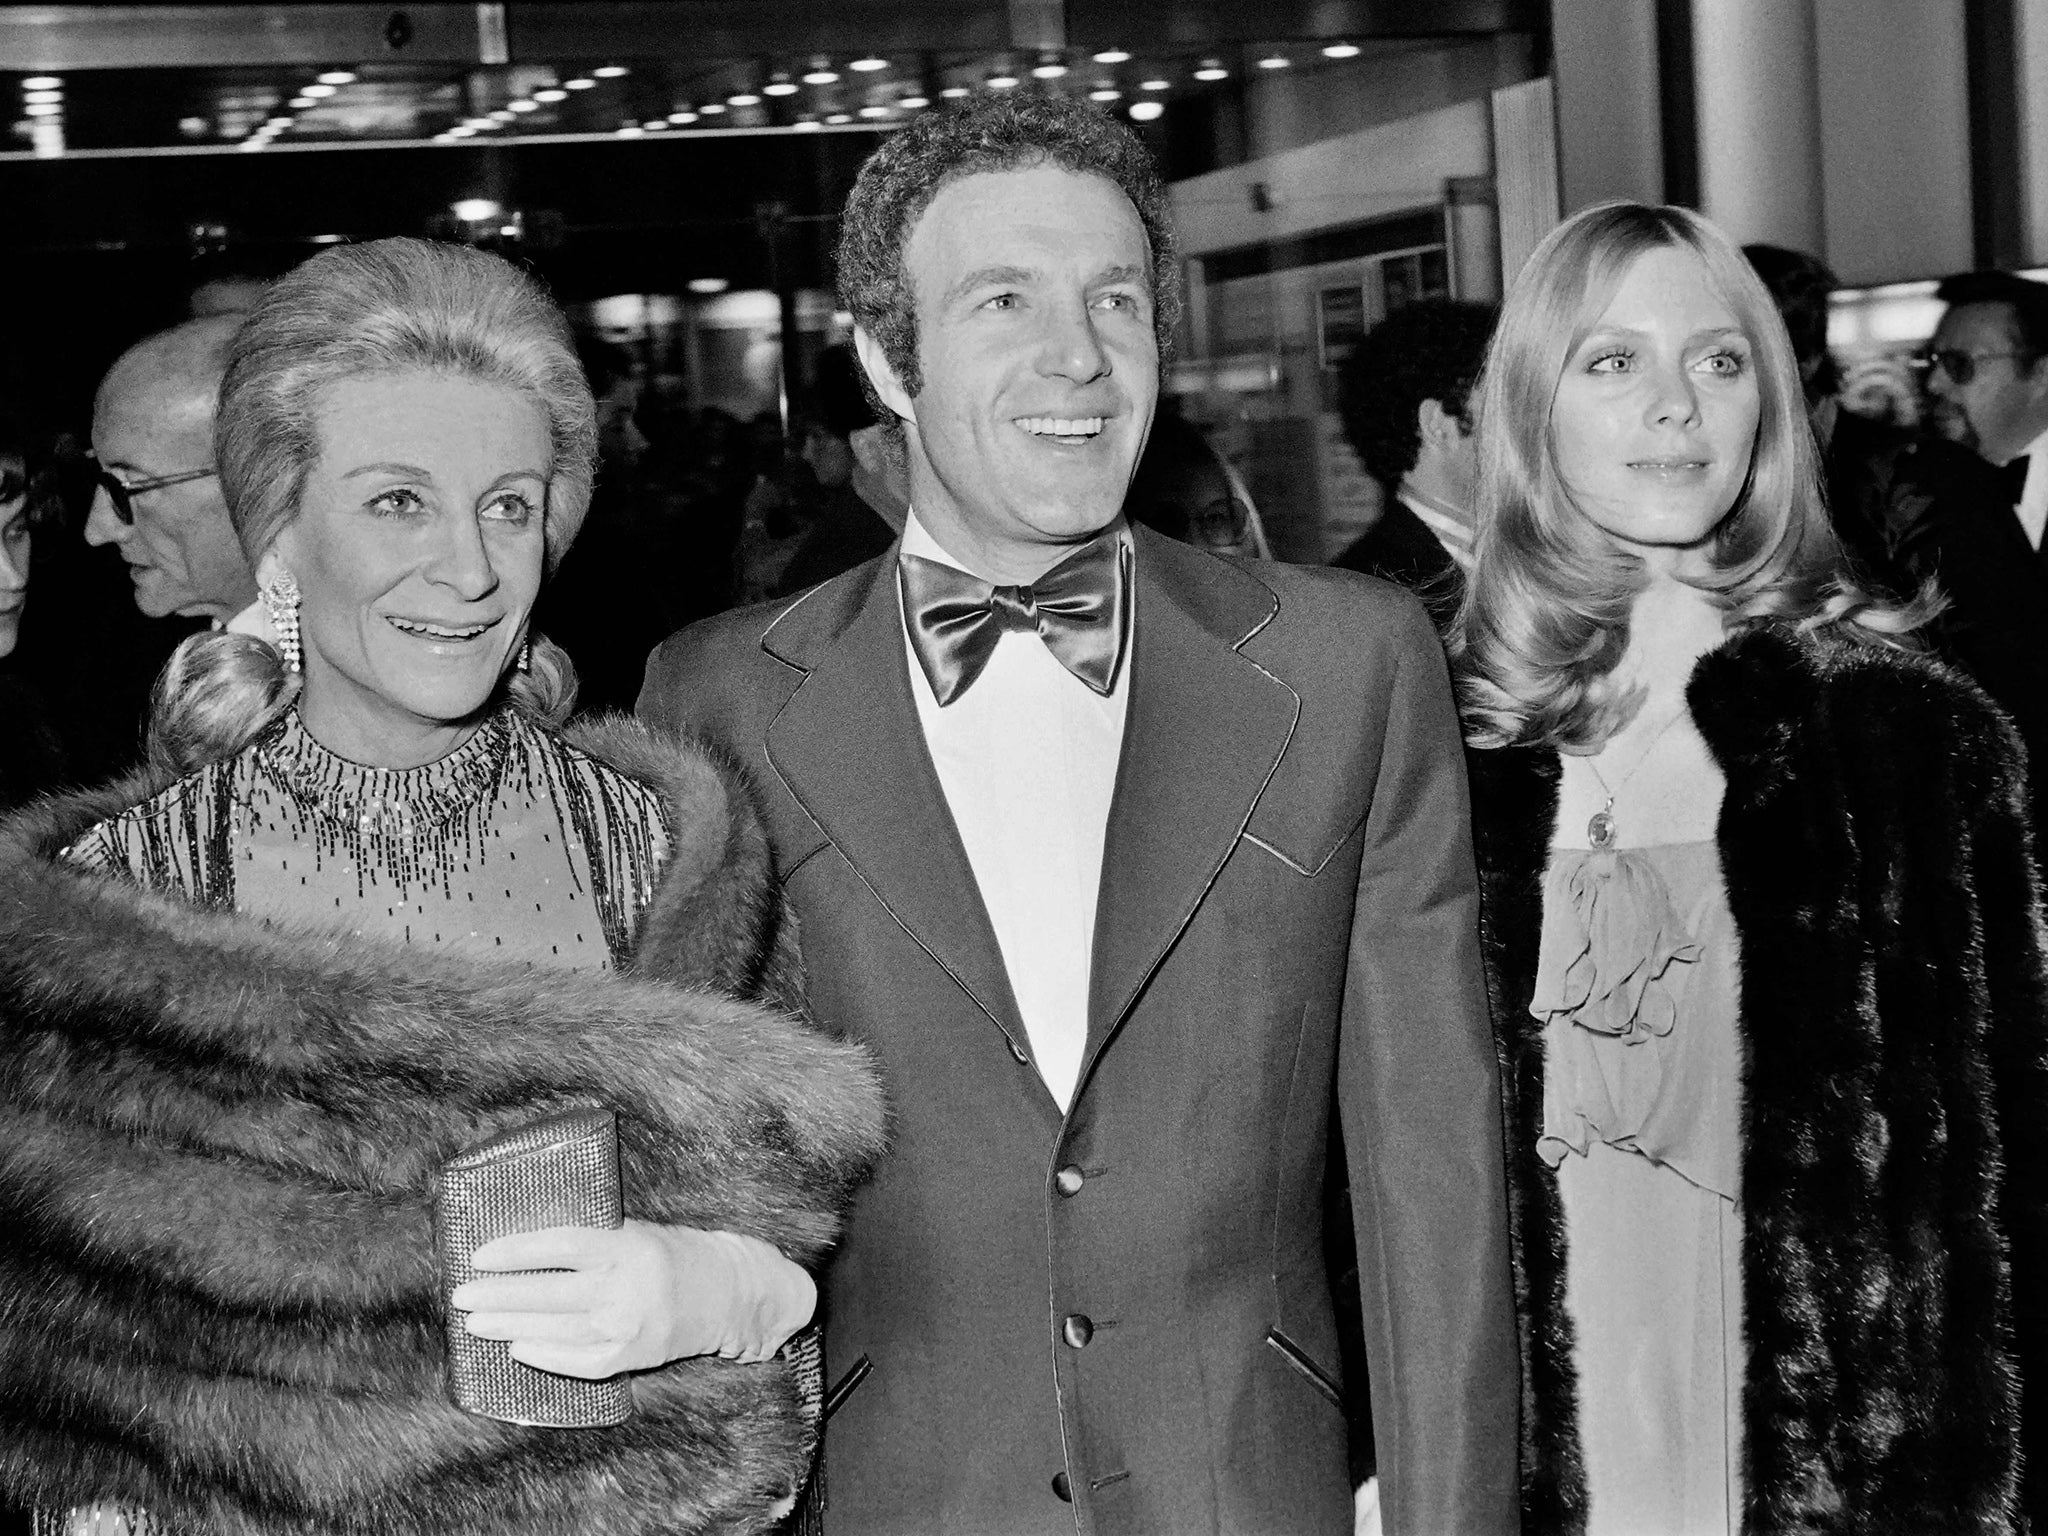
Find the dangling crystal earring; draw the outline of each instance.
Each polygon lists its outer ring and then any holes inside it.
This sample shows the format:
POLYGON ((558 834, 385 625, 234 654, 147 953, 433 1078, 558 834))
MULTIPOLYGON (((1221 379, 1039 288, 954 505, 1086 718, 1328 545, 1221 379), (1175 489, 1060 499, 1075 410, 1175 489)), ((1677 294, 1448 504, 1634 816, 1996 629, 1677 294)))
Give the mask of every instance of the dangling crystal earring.
POLYGON ((301 671, 301 653, 299 613, 302 592, 290 571, 280 571, 274 580, 259 589, 259 596, 276 639, 276 646, 288 673, 296 674, 301 671))
POLYGON ((522 674, 530 673, 531 669, 532 649, 532 643, 530 638, 523 641, 516 662, 517 671, 522 674))

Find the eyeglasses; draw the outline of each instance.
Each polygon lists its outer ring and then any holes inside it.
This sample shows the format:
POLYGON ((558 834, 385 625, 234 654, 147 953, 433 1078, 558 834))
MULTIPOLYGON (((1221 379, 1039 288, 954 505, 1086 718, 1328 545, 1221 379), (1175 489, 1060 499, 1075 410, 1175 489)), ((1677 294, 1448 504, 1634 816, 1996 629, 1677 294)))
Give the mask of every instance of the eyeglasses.
POLYGON ((1924 374, 1930 374, 1938 366, 1956 386, 1967 386, 1974 378, 1978 362, 2005 358, 2022 358, 2030 354, 2014 350, 1975 352, 1951 348, 1924 349, 1913 354, 1911 361, 1913 368, 1924 374))
POLYGON ((145 493, 193 481, 216 474, 216 468, 206 468, 183 471, 130 483, 123 482, 95 461, 94 476, 96 483, 106 494, 118 520, 124 524, 132 526, 134 522, 133 498, 145 493))

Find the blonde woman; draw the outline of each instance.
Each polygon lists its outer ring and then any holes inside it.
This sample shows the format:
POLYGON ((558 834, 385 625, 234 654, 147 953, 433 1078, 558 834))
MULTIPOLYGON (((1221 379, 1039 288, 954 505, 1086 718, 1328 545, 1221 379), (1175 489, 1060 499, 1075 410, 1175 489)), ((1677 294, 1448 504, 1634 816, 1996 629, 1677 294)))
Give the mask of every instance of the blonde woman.
POLYGON ((1539 246, 1508 297, 1480 391, 1481 519, 1472 584, 1454 635, 1469 739, 1491 986, 1509 1104, 1510 1183, 1523 1329, 1525 1528, 1539 1533, 2008 1531, 2041 1502, 2018 1481, 2040 1390, 2042 1261, 2048 993, 2014 735, 1980 693, 1910 649, 1919 609, 1883 607, 1843 577, 1821 504, 1797 371, 1771 300, 1725 236, 1685 210, 1609 204, 1577 215, 1539 246))

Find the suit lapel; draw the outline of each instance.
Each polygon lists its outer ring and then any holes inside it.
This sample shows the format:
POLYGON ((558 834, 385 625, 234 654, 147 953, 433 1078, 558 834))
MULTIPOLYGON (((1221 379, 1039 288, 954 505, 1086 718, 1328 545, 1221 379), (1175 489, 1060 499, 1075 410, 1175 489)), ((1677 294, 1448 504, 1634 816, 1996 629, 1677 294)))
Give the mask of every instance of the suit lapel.
POLYGON ((1028 1040, 989 918, 926 746, 910 687, 892 549, 888 555, 820 590, 786 614, 763 638, 764 648, 807 674, 768 729, 767 756, 776 773, 896 921, 935 959, 1006 1034, 1017 1052, 1028 1053, 1028 1040))
POLYGON ((1106 837, 1091 974, 1087 1072, 1195 911, 1235 846, 1292 735, 1301 704, 1297 693, 1236 649, 1276 615, 1279 599, 1246 569, 1185 548, 1138 527, 1137 596, 1125 736, 1106 837))

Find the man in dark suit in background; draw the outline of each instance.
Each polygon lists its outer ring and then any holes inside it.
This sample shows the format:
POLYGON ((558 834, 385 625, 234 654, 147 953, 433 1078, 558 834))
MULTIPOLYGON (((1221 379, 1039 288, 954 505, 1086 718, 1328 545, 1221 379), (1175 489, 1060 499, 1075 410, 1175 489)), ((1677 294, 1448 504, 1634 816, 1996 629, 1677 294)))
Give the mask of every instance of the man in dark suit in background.
POLYGON ((841 226, 840 279, 868 377, 904 436, 913 510, 892 551, 795 599, 711 619, 666 642, 651 658, 640 713, 724 740, 754 768, 806 955, 816 1017, 874 1047, 893 1095, 894 1142, 825 1278, 827 1527, 833 1536, 1349 1532, 1353 1521, 1319 1196, 1333 1100, 1351 1156, 1387 1531, 1484 1533, 1517 1527, 1517 1372, 1505 1232, 1498 1088, 1481 975, 1459 733, 1434 630, 1411 597, 1348 573, 1224 560, 1128 525, 1119 510, 1150 424, 1177 295, 1163 188, 1136 138, 1084 104, 1024 95, 916 120, 865 166, 841 226))
POLYGON ((1373 526, 1332 563, 1395 581, 1422 596, 1441 625, 1456 610, 1470 566, 1478 467, 1468 397, 1482 367, 1496 317, 1494 306, 1455 300, 1420 300, 1395 311, 1369 331, 1341 368, 1339 409, 1347 438, 1383 491, 1382 513, 1373 526))
POLYGON ((1951 276, 1936 292, 1948 306, 1927 349, 1921 355, 1933 426, 1966 454, 1949 453, 1950 465, 1926 453, 1928 493, 1896 519, 1895 542, 1913 578, 1935 577, 1951 604, 1935 629, 1939 645, 2011 715, 2028 747, 2037 862, 2048 856, 2040 831, 2048 811, 2048 541, 2042 536, 2048 519, 2048 286, 2009 273, 1989 271, 1951 276))

